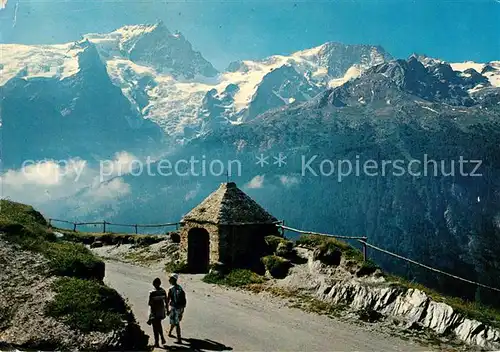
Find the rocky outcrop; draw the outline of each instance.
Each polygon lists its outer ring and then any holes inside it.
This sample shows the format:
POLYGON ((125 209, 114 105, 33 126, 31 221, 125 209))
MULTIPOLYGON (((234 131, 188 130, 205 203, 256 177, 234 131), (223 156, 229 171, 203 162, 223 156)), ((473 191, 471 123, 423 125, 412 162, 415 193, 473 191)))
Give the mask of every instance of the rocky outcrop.
POLYGON ((320 299, 337 304, 343 304, 348 303, 350 307, 356 310, 372 309, 386 316, 401 318, 405 320, 408 327, 417 326, 430 329, 439 334, 453 334, 459 339, 468 344, 475 345, 490 349, 500 349, 500 330, 473 319, 466 318, 446 303, 436 302, 423 292, 417 289, 403 290, 399 288, 368 286, 361 281, 354 281, 340 282, 335 285, 318 287, 317 295, 320 299))
POLYGON ((349 270, 344 259, 340 266, 334 268, 326 266, 319 261, 315 259, 313 252, 305 249, 299 249, 299 253, 308 260, 307 264, 297 266, 292 269, 291 275, 284 280, 282 284, 291 287, 309 290, 320 300, 338 305, 346 305, 354 311, 375 311, 387 318, 394 318, 404 322, 406 329, 427 328, 440 335, 451 335, 467 344, 478 346, 490 350, 500 349, 500 329, 474 319, 469 318, 446 303, 438 302, 419 289, 401 287, 392 285, 382 276, 377 274, 362 278, 355 278, 349 274, 349 270))

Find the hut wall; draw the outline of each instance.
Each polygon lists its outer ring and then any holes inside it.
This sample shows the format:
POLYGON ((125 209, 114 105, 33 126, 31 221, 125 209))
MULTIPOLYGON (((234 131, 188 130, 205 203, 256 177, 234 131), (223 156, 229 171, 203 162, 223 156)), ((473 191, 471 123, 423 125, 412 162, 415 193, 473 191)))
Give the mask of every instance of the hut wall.
POLYGON ((245 226, 221 226, 220 232, 221 234, 221 240, 219 244, 221 256, 221 261, 233 267, 247 267, 252 268, 259 264, 261 257, 266 254, 267 247, 265 241, 265 236, 276 234, 278 233, 275 225, 247 225, 245 226))
POLYGON ((181 227, 180 240, 180 250, 186 255, 188 248, 188 234, 191 229, 195 228, 199 228, 204 229, 209 233, 210 243, 210 256, 209 260, 211 264, 215 263, 219 261, 219 226, 213 224, 207 223, 202 224, 195 222, 187 222, 181 227))

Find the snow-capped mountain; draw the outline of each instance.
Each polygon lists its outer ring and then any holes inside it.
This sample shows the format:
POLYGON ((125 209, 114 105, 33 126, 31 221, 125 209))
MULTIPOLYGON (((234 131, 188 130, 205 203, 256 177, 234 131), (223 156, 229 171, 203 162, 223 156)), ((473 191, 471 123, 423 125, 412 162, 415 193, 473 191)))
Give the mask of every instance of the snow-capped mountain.
MULTIPOLYGON (((451 68, 455 71, 461 72, 465 75, 469 74, 467 71, 472 69, 473 70, 487 78, 491 86, 500 87, 500 61, 494 61, 486 63, 478 63, 471 61, 468 61, 460 63, 450 63, 451 68)), ((422 62, 426 67, 433 66, 440 64, 446 64, 446 62, 442 60, 428 57, 424 55, 417 55, 418 60, 422 62)), ((480 85, 477 89, 484 87, 484 85, 480 85)))
POLYGON ((3 66, 3 70, 13 76, 0 86, 2 121, 2 163, 6 169, 19 167, 25 160, 62 159, 77 157, 90 161, 100 158, 112 158, 115 153, 125 150, 139 154, 150 153, 161 148, 164 135, 159 127, 151 121, 143 118, 133 109, 118 87, 112 83, 106 68, 94 44, 86 40, 76 44, 49 48, 17 46, 7 45, 6 56, 17 57, 21 61, 7 61, 3 66), (33 58, 39 59, 36 64, 29 60, 33 58))
POLYGON ((136 25, 126 26, 105 34, 87 34, 80 42, 55 45, 2 45, 0 86, 13 78, 28 80, 45 78, 63 81, 78 74, 82 69, 78 58, 87 42, 94 45, 106 69, 102 74, 107 76, 115 86, 119 87, 137 115, 155 122, 168 135, 179 141, 189 140, 225 125, 238 124, 251 120, 260 114, 270 110, 308 101, 326 89, 339 86, 361 75, 371 69, 383 75, 397 76, 401 65, 410 65, 414 73, 406 75, 401 89, 418 89, 444 101, 443 94, 452 96, 457 104, 473 103, 472 95, 488 101, 496 99, 500 82, 500 61, 481 64, 469 62, 447 64, 441 60, 420 56, 414 56, 415 60, 408 62, 396 61, 382 48, 378 46, 329 43, 287 55, 276 55, 260 60, 251 61, 245 60, 231 63, 225 71, 219 72, 179 33, 171 33, 163 23, 152 25, 136 25), (429 70, 435 73, 430 76, 426 75, 429 70))
MULTIPOLYGON (((156 123, 169 135, 180 141, 190 139, 227 124, 239 124, 269 110, 307 101, 326 89, 336 87, 359 76, 372 67, 388 62, 392 57, 379 46, 359 45, 345 45, 337 43, 329 43, 287 55, 277 55, 254 61, 243 60, 231 63, 225 71, 219 72, 179 33, 171 33, 163 23, 151 25, 135 25, 122 27, 110 33, 85 35, 82 41, 68 44, 31 46, 19 45, 3 45, 0 85, 15 77, 28 79, 45 77, 63 80, 79 72, 78 56, 82 49, 81 43, 89 42, 94 44, 113 84, 119 87, 137 114, 156 123)), ((470 62, 464 63, 454 63, 447 67, 442 60, 419 56, 418 61, 446 75, 472 76, 466 93, 459 87, 453 88, 467 99, 469 94, 475 94, 483 89, 500 86, 500 62, 480 64, 470 62)), ((416 75, 415 80, 421 84, 433 84, 435 90, 440 92, 445 88, 439 85, 439 77, 433 82, 422 83, 416 75)), ((394 74, 395 64, 390 64, 394 68, 382 67, 378 70, 389 70, 388 74, 394 74)), ((487 100, 492 93, 488 92, 487 100)))
POLYGON ((96 44, 103 59, 125 58, 139 65, 151 67, 159 73, 167 74, 180 79, 192 79, 199 75, 206 77, 216 76, 219 72, 198 52, 193 50, 191 43, 185 39, 181 33, 171 33, 162 21, 152 25, 137 25, 125 26, 113 32, 106 34, 88 34, 83 37, 96 44))
MULTIPOLYGON (((84 36, 83 42, 87 40, 95 45, 113 83, 120 88, 137 112, 161 126, 167 134, 180 139, 191 138, 221 124, 240 123, 270 109, 310 99, 325 88, 337 86, 358 75, 368 68, 392 58, 382 48, 374 46, 330 43, 294 53, 288 56, 278 55, 256 61, 244 61, 232 63, 225 72, 220 73, 197 52, 193 50, 191 45, 180 33, 172 34, 161 22, 154 25, 126 26, 108 34, 89 34, 84 36)), ((13 77, 35 78, 40 77, 64 79, 77 73, 79 69, 77 55, 81 50, 78 42, 59 45, 44 46, 4 45, 6 54, 2 59, 2 84, 13 77)))

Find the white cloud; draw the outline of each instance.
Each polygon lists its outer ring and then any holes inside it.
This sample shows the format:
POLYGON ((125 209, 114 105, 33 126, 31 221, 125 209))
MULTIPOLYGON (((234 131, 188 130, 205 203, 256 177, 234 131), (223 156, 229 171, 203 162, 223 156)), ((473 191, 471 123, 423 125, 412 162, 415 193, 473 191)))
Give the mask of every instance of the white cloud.
POLYGON ((93 179, 93 175, 97 173, 88 168, 86 161, 78 159, 71 159, 67 161, 62 161, 48 160, 35 163, 26 163, 24 167, 18 170, 9 170, 3 174, 0 178, 3 188, 3 195, 21 201, 28 201, 37 202, 66 196, 71 193, 76 191, 84 185, 93 179))
POLYGON ((0 176, 0 181, 2 185, 2 197, 32 205, 41 210, 49 210, 52 216, 65 214, 69 209, 79 209, 82 213, 87 212, 98 204, 111 203, 131 192, 130 187, 124 180, 116 175, 121 167, 122 175, 126 175, 130 166, 135 159, 133 155, 124 152, 116 154, 114 160, 109 161, 107 165, 113 165, 113 172, 101 182, 102 178, 99 166, 92 166, 84 160, 79 159, 61 160, 48 160, 37 162, 26 162, 23 168, 16 170, 8 170, 0 176))
POLYGON ((295 176, 281 175, 279 177, 280 182, 286 187, 290 187, 299 184, 300 182, 299 178, 295 176))
POLYGON ((138 158, 127 152, 123 151, 115 154, 115 159, 111 160, 104 160, 100 161, 101 181, 105 180, 107 176, 107 178, 117 176, 122 176, 131 172, 140 164, 144 164, 138 160, 138 158))
POLYGON ((102 183, 95 187, 89 189, 85 196, 91 199, 104 200, 114 199, 126 195, 130 193, 130 185, 124 182, 122 178, 116 178, 106 183, 102 183))
POLYGON ((251 181, 244 186, 247 188, 254 189, 263 188, 264 184, 264 175, 256 175, 251 181))

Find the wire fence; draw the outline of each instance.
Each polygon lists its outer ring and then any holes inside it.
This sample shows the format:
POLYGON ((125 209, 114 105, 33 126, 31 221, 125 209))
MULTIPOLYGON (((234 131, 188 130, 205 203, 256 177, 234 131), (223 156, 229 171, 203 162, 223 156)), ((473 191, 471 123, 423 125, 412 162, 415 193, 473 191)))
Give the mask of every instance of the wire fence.
POLYGON ((179 227, 180 222, 176 222, 157 224, 134 224, 114 223, 105 221, 105 220, 97 222, 76 222, 64 220, 59 219, 49 218, 49 226, 53 226, 53 223, 56 222, 68 224, 73 226, 73 231, 77 231, 78 226, 95 226, 102 225, 102 232, 106 233, 110 226, 127 227, 135 228, 134 229, 137 235, 140 228, 162 228, 174 226, 177 231, 179 227))
MULTIPOLYGON (((387 250, 368 243, 368 238, 365 236, 349 236, 329 234, 302 230, 286 226, 283 220, 272 223, 282 230, 284 236, 285 230, 301 234, 310 235, 316 235, 326 237, 330 237, 340 239, 355 240, 362 244, 362 250, 364 261, 368 260, 367 249, 368 247, 377 251, 437 273, 443 275, 471 284, 498 292, 500 292, 500 289, 480 283, 475 281, 460 277, 433 267, 426 265, 387 250)), ((173 226, 178 230, 181 222, 174 222, 158 224, 134 224, 114 223, 105 221, 105 220, 97 222, 76 222, 59 219, 49 218, 49 226, 52 226, 53 222, 58 222, 73 225, 73 231, 76 231, 78 226, 87 226, 91 225, 95 226, 102 225, 102 232, 105 233, 109 226, 127 227, 131 227, 135 229, 135 233, 138 234, 138 229, 143 228, 163 228, 173 226)))
POLYGON ((365 262, 367 259, 367 246, 377 251, 418 266, 437 273, 443 275, 450 277, 454 279, 484 288, 492 290, 500 293, 500 289, 495 287, 490 286, 471 280, 461 277, 421 263, 411 259, 389 251, 371 244, 368 241, 367 237, 363 236, 362 237, 356 236, 342 236, 338 235, 326 234, 315 232, 301 230, 282 225, 276 225, 282 229, 302 234, 314 235, 337 238, 342 239, 347 239, 356 240, 363 245, 363 254, 365 262))

